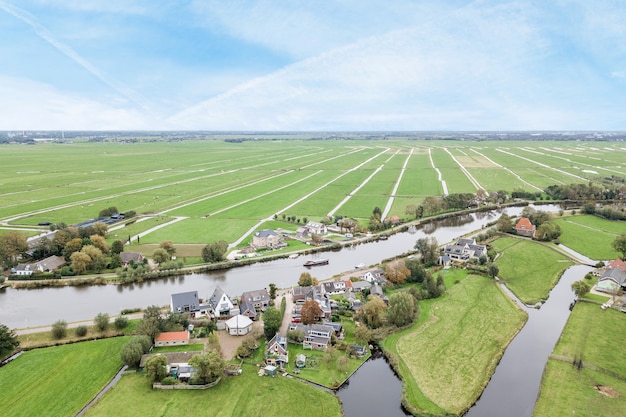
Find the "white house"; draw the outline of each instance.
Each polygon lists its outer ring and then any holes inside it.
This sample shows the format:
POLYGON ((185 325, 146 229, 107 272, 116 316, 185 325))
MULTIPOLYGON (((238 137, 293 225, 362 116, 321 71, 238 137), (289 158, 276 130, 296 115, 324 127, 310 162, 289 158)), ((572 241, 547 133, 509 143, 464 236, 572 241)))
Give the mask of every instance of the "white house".
POLYGON ((224 291, 220 286, 217 286, 209 300, 209 305, 210 305, 214 315, 217 317, 223 316, 227 317, 239 314, 239 308, 235 306, 231 299, 224 291))
POLYGON ((245 316, 238 314, 225 322, 227 332, 231 335, 238 336, 246 335, 252 331, 252 327, 253 323, 252 320, 245 316))

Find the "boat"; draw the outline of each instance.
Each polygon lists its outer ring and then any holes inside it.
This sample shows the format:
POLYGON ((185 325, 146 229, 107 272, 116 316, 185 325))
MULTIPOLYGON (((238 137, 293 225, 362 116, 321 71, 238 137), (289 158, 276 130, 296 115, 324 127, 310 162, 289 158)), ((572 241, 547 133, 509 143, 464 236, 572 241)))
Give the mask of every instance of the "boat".
POLYGON ((299 254, 295 253, 290 255, 289 254, 289 259, 295 259, 299 257, 299 254))
POLYGON ((365 267, 365 264, 363 263, 359 263, 361 264, 355 265, 355 269, 360 269, 365 267))
POLYGON ((308 267, 311 266, 325 265, 329 263, 329 260, 326 258, 322 259, 310 259, 305 262, 303 265, 308 267))

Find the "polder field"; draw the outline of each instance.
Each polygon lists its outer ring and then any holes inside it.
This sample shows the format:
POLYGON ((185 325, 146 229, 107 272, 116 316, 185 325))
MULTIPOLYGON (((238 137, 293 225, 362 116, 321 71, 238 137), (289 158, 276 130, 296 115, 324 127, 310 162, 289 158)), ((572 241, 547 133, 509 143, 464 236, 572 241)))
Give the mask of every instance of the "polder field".
MULTIPOLYGON (((0 229, 19 227, 29 234, 36 233, 40 222, 74 224, 97 217, 100 210, 115 205, 121 212, 134 210, 138 215, 135 222, 116 232, 120 238, 150 231, 141 240, 141 244, 154 244, 166 239, 178 244, 203 244, 223 239, 230 243, 245 241, 254 230, 264 228, 264 221, 284 215, 316 222, 331 214, 352 217, 365 226, 375 206, 380 207, 384 215, 410 219, 405 210, 408 205, 418 205, 428 196, 448 193, 475 193, 477 189, 538 192, 553 184, 587 183, 603 176, 626 176, 626 148, 617 142, 515 141, 364 140, 308 140, 301 135, 291 138, 280 136, 281 140, 249 140, 234 144, 221 138, 158 142, 105 142, 43 143, 32 145, 2 145, 0 156, 0 229)), ((297 223, 283 225, 285 229, 296 229, 297 223)))

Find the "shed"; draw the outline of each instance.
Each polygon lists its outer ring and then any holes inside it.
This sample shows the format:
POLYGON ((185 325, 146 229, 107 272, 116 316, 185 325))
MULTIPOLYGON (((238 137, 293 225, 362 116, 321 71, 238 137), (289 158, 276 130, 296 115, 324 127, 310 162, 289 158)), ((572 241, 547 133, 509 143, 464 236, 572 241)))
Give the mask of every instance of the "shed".
POLYGON ((304 368, 306 365, 306 357, 304 354, 300 354, 296 356, 295 366, 298 368, 304 368))
POLYGON ((251 332, 253 323, 248 317, 239 314, 225 321, 226 329, 230 335, 240 336, 241 335, 245 335, 251 332))
POLYGON ((265 375, 270 376, 275 376, 277 372, 277 368, 276 366, 268 365, 264 368, 265 375))

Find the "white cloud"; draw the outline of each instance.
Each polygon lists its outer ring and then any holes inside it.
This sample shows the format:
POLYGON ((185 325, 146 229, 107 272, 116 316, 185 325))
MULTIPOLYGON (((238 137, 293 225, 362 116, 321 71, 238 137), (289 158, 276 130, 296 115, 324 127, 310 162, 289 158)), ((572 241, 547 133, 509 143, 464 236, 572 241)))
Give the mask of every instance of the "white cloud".
POLYGON ((60 92, 49 86, 17 78, 4 77, 0 76, 0 103, 0 112, 2 119, 0 128, 11 130, 38 129, 56 130, 67 129, 91 130, 166 129, 170 127, 161 121, 147 118, 143 113, 118 101, 111 97, 109 103, 103 103, 103 99, 93 100, 60 92))

